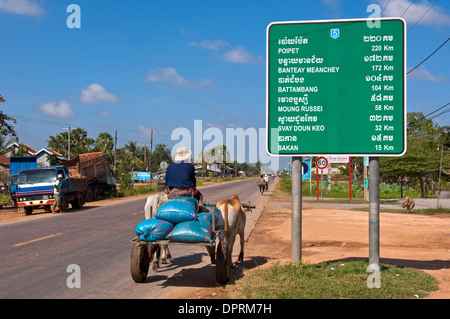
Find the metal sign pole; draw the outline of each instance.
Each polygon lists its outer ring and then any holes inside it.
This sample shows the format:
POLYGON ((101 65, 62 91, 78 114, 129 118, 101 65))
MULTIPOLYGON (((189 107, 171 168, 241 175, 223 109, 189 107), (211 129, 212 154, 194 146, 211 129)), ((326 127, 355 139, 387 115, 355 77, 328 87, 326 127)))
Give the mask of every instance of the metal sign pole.
POLYGON ((379 231, 379 157, 370 157, 369 160, 369 265, 376 264, 379 268, 379 254, 380 250, 379 231))
POLYGON ((291 227, 291 257, 293 261, 301 261, 301 250, 302 212, 302 157, 292 157, 292 204, 291 227))

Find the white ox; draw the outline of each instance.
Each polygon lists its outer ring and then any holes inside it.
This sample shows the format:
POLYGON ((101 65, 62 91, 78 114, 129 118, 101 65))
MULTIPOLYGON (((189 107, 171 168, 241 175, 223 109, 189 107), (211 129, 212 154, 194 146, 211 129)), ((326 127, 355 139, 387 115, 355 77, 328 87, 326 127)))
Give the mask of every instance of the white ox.
MULTIPOLYGON (((160 206, 169 200, 167 194, 156 194, 148 197, 144 209, 145 214, 145 218, 148 219, 152 218, 154 214, 160 206)), ((163 264, 167 264, 167 259, 171 259, 171 255, 167 244, 161 245, 161 250, 156 251, 156 257, 158 258, 153 258, 153 268, 155 271, 158 267, 158 261, 161 254, 161 261, 163 264)))
POLYGON ((229 244, 230 256, 232 256, 232 252, 237 233, 240 237, 240 245, 241 247, 239 256, 237 260, 243 262, 244 252, 244 232, 246 221, 246 217, 241 203, 237 195, 235 195, 230 199, 219 201, 216 205, 222 215, 224 222, 224 227, 226 239, 229 244))

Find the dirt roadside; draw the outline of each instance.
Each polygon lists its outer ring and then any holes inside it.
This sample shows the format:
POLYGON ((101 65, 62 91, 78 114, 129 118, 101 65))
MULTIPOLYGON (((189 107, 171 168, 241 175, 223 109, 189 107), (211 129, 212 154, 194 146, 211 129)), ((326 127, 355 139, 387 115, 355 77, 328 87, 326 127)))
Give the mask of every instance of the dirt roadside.
MULTIPOLYGON (((446 215, 425 216, 427 215, 383 213, 381 209, 380 220, 380 262, 419 269, 435 277, 440 283, 439 290, 430 295, 429 299, 450 299, 450 217, 446 215)), ((335 260, 368 259, 369 254, 368 241, 368 213, 328 207, 318 208, 303 202, 302 209, 302 260, 311 264, 335 260)), ((232 279, 227 286, 232 286, 234 281, 245 276, 245 272, 260 267, 266 267, 275 262, 285 263, 291 261, 291 198, 282 195, 275 190, 264 196, 265 207, 250 234, 245 245, 245 259, 232 270, 232 279)), ((175 299, 215 299, 224 298, 227 287, 217 285, 209 288, 196 288, 188 287, 180 289, 169 297, 175 299)), ((233 254, 233 261, 237 260, 239 249, 236 245, 233 254)))

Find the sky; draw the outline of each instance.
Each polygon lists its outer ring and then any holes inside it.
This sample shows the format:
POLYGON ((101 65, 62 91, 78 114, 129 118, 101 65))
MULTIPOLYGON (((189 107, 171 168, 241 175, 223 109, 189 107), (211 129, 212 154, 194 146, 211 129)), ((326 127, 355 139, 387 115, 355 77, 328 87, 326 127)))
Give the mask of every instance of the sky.
MULTIPOLYGON (((137 141, 138 145, 150 144, 150 133, 153 129, 153 145, 166 144, 169 149, 180 147, 180 132, 191 132, 191 148, 200 140, 202 149, 208 147, 208 129, 220 130, 225 145, 226 128, 254 128, 257 132, 266 125, 266 28, 271 22, 340 19, 367 18, 374 12, 366 10, 370 4, 378 4, 382 17, 403 17, 407 23, 407 68, 412 69, 448 39, 450 34, 450 1, 420 0, 350 0, 204 1, 42 0, 0 0, 0 94, 7 100, 0 107, 7 114, 16 118, 15 129, 21 142, 38 150, 46 147, 49 136, 64 132, 69 128, 84 128, 94 140, 100 132, 118 133, 117 147, 121 147, 130 141, 137 141), (75 18, 71 4, 77 4, 81 14, 75 18)), ((407 76, 407 98, 408 112, 421 112, 426 115, 450 102, 450 44, 447 43, 423 64, 407 76)), ((249 148, 263 164, 269 160, 263 146, 265 137, 258 136, 258 143, 249 143, 249 148)), ((440 125, 449 125, 450 111, 432 119, 440 125)), ((247 154, 244 161, 251 162, 256 158, 247 154)), ((432 114, 437 115, 449 107, 432 114)))

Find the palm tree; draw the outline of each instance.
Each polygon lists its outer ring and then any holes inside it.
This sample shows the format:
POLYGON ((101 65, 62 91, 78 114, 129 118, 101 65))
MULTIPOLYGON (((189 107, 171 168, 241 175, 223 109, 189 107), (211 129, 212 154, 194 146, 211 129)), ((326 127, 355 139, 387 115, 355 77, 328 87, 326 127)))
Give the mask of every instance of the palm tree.
POLYGON ((0 155, 3 155, 9 152, 9 149, 8 149, 10 145, 11 144, 15 141, 11 139, 10 138, 7 142, 6 140, 6 136, 0 135, 0 155))
POLYGON ((114 147, 114 142, 112 137, 110 133, 105 132, 101 132, 95 141, 94 146, 94 150, 98 152, 103 152, 112 151, 114 147))
POLYGON ((135 141, 129 141, 124 147, 126 154, 128 154, 133 160, 137 158, 138 150, 137 146, 137 142, 135 141))

